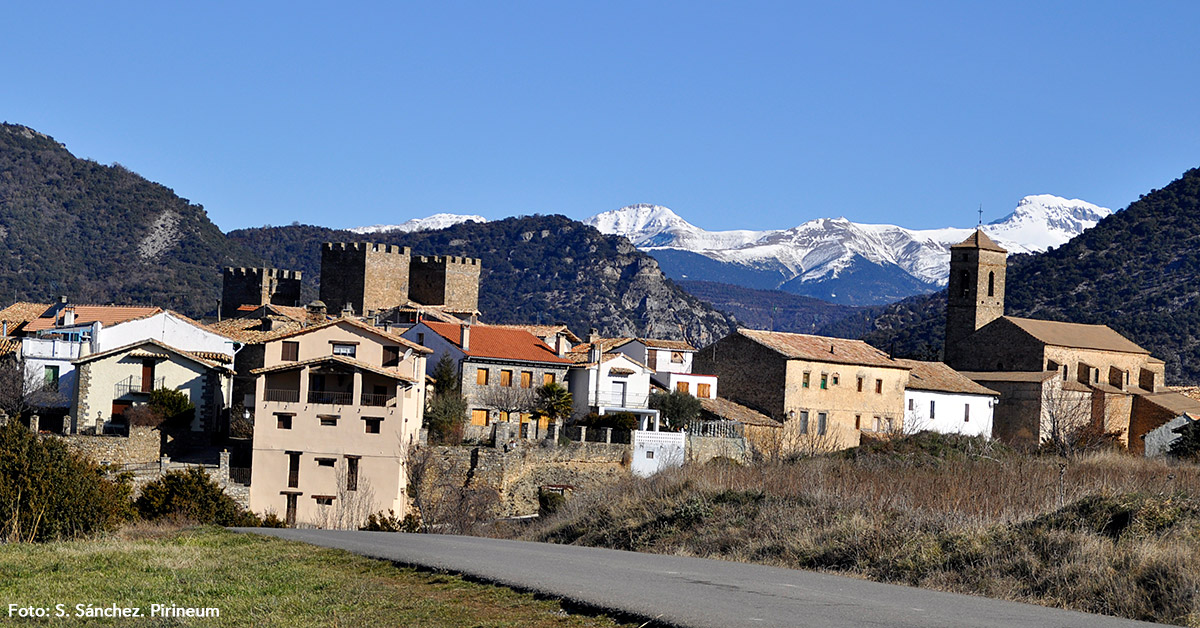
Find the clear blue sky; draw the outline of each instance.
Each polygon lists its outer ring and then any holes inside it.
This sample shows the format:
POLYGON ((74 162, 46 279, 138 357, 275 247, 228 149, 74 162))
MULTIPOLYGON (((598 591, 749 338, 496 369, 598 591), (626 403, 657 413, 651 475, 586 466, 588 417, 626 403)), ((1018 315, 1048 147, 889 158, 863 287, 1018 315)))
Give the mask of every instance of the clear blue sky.
POLYGON ((516 214, 559 213, 578 218, 640 201, 666 205, 705 229, 780 228, 824 215, 923 227, 972 224, 981 202, 987 219, 999 218, 1026 194, 1051 193, 1118 208, 1200 164, 1199 2, 1121 2, 592 2, 307 3, 29 2, 6 6, 0 117, 52 135, 80 157, 120 163, 200 204, 223 229, 301 221, 337 227, 396 222, 437 212, 476 213, 493 219, 516 214))

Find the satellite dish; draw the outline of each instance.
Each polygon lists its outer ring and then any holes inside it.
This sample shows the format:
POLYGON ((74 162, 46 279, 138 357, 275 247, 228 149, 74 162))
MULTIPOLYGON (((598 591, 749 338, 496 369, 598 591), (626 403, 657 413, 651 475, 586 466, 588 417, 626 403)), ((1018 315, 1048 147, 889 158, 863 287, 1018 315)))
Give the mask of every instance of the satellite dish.
POLYGON ((414 351, 410 348, 405 351, 405 352, 401 360, 402 361, 406 361, 412 356, 413 352, 414 351))

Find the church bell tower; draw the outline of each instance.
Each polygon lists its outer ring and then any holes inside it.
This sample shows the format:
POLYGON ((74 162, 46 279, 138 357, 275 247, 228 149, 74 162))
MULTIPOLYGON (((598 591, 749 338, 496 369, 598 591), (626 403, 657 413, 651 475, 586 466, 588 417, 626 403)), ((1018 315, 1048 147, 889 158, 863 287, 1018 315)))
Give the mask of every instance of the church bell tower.
POLYGON ((998 245, 978 228, 972 235, 962 242, 950 247, 951 254, 944 353, 946 363, 957 369, 957 358, 961 352, 968 349, 963 343, 980 328, 1004 315, 1004 297, 1007 251, 998 245))

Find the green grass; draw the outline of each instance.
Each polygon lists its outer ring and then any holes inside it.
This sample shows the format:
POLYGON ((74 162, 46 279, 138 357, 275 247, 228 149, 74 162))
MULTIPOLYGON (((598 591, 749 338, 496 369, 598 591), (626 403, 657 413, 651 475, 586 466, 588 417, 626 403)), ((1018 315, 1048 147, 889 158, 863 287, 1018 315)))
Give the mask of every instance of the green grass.
POLYGON ((76 604, 143 608, 148 615, 151 603, 220 608, 220 619, 88 619, 89 625, 190 626, 338 626, 591 627, 618 625, 608 618, 567 614, 560 604, 499 587, 468 582, 458 577, 413 570, 335 550, 208 527, 184 529, 131 529, 112 537, 95 540, 50 543, 0 545, 0 624, 14 622, 8 616, 8 603, 49 608, 51 618, 21 621, 22 625, 79 622, 76 618, 53 619, 55 604, 64 603, 72 615, 76 604))

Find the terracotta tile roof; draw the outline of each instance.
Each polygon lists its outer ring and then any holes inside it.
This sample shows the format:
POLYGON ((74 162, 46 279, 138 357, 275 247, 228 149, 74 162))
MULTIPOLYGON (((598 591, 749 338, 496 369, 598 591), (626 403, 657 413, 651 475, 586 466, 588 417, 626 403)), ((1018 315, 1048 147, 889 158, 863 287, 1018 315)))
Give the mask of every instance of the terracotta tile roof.
POLYGON ((959 371, 960 374, 976 382, 1022 382, 1041 383, 1058 376, 1058 371, 1003 371, 985 372, 959 371))
POLYGON ((590 350, 593 344, 599 345, 603 353, 607 353, 618 347, 634 340, 634 338, 628 337, 617 337, 613 338, 596 338, 594 342, 586 342, 578 344, 570 349, 570 353, 582 353, 587 354, 590 350))
POLYGON ((860 365, 907 369, 907 367, 888 357, 886 353, 862 341, 802 334, 744 329, 738 329, 738 333, 790 359, 799 359, 830 363, 860 365))
POLYGON ((380 322, 398 322, 401 320, 396 315, 402 312, 416 312, 420 313, 422 319, 430 318, 438 322, 455 323, 462 323, 463 319, 448 312, 441 306, 431 306, 419 304, 408 300, 404 305, 380 311, 378 314, 380 322), (396 317, 398 320, 391 320, 396 317))
POLYGON ((4 337, 0 339, 0 356, 14 355, 20 352, 21 344, 22 342, 20 338, 4 337))
POLYGON ((1186 413, 1198 418, 1200 418, 1200 401, 1176 392, 1168 390, 1160 392, 1142 395, 1141 398, 1172 413, 1179 415, 1186 413))
POLYGON ((949 248, 956 249, 964 248, 990 250, 1005 253, 1008 252, 998 245, 979 229, 977 229, 964 241, 949 248))
POLYGON ((8 332, 11 334, 18 330, 22 324, 26 323, 39 317, 51 307, 51 304, 26 302, 16 302, 0 311, 0 321, 6 321, 8 324, 8 332))
POLYGON ((106 351, 88 355, 74 360, 74 364, 82 364, 111 356, 126 353, 133 354, 140 354, 144 357, 166 357, 164 353, 174 354, 196 362, 206 367, 226 371, 232 371, 229 367, 203 357, 197 354, 176 348, 154 339, 146 339, 106 351), (146 350, 147 346, 156 348, 160 351, 146 350))
POLYGON ((432 350, 400 336, 371 325, 354 318, 339 318, 316 325, 312 325, 304 327, 272 337, 270 341, 302 335, 317 330, 342 324, 348 324, 364 331, 378 335, 397 343, 418 353, 431 354, 432 350))
POLYGON ((1166 388, 1167 390, 1180 394, 1195 400, 1200 401, 1200 386, 1171 386, 1166 388))
POLYGON ((718 418, 736 421, 748 425, 781 428, 783 424, 768 417, 761 413, 724 398, 718 397, 714 399, 703 398, 699 399, 703 412, 718 418))
POLYGON ((301 361, 285 362, 274 366, 255 369, 249 371, 254 375, 291 370, 319 363, 336 363, 374 373, 394 379, 415 383, 417 380, 402 374, 397 370, 377 366, 344 356, 336 355, 325 355, 301 361))
MULTIPOLYGON (((105 327, 135 319, 147 317, 165 311, 161 308, 150 306, 99 305, 73 305, 75 313, 75 325, 81 325, 99 322, 105 327)), ((63 319, 61 308, 55 315, 38 317, 25 325, 24 331, 33 332, 55 328, 57 323, 63 319)))
POLYGON ((660 349, 665 349, 675 351, 696 351, 696 348, 685 341, 661 339, 639 338, 635 339, 648 347, 660 349))
POLYGON ((561 333, 565 334, 568 341, 577 344, 581 342, 580 338, 569 330, 571 329, 564 325, 526 325, 504 324, 490 324, 487 326, 523 330, 544 339, 555 336, 561 333))
MULTIPOLYGON (((649 372, 654 372, 649 367, 637 360, 625 354, 618 352, 611 352, 602 355, 600 362, 602 364, 618 358, 622 358, 649 372)), ((567 352, 567 359, 573 362, 575 367, 586 367, 595 366, 596 362, 591 362, 589 353, 567 352)))
MULTIPOLYGON (((541 339, 526 331, 485 325, 473 325, 470 332, 469 350, 464 352, 468 356, 473 357, 572 365, 572 360, 560 357, 546 346, 541 339)), ((461 332, 463 325, 424 321, 423 323, 436 333, 455 345, 461 347, 461 332)))
POLYGON ((998 396, 999 393, 976 383, 969 378, 941 362, 931 362, 903 359, 897 359, 896 361, 911 368, 906 389, 965 394, 998 396))
POLYGON ((261 344, 280 336, 302 329, 302 323, 290 320, 275 320, 273 329, 268 331, 261 330, 261 320, 250 318, 232 318, 210 324, 204 327, 215 333, 246 344, 261 344))
POLYGON ((266 316, 274 315, 284 317, 299 322, 303 322, 307 320, 307 308, 298 306, 283 306, 271 304, 265 304, 261 305, 245 305, 239 306, 236 316, 236 318, 242 319, 247 318, 260 319, 266 316))
POLYGON ((1038 320, 1006 316, 1002 318, 1013 324, 1043 343, 1058 346, 1130 353, 1148 354, 1149 352, 1105 325, 1096 325, 1038 320))

